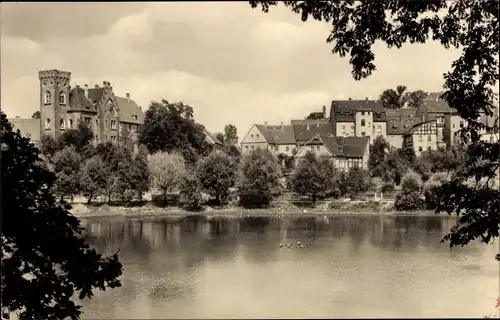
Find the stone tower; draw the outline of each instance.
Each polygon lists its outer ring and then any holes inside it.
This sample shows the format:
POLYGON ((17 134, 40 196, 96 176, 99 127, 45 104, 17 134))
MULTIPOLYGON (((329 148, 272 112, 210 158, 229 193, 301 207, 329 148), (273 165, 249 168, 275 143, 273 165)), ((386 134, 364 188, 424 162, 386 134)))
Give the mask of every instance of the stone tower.
POLYGON ((45 135, 49 135, 55 138, 61 134, 62 130, 66 129, 68 125, 67 120, 67 110, 69 106, 69 97, 71 73, 54 69, 52 70, 39 71, 40 89, 40 111, 41 115, 40 120, 40 124, 41 136, 45 135))

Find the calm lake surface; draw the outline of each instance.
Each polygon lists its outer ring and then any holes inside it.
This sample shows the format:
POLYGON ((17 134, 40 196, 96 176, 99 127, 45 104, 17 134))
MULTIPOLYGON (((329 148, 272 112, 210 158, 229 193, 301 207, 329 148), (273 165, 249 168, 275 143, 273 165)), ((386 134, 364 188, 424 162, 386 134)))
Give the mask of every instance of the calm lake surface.
POLYGON ((295 221, 291 218, 266 220, 256 219, 206 221, 200 218, 189 218, 178 222, 119 219, 83 220, 90 243, 96 248, 107 253, 114 253, 119 249, 124 272, 121 288, 97 293, 93 299, 84 301, 84 319, 224 318, 377 317, 480 317, 493 311, 496 298, 499 294, 499 264, 493 259, 498 250, 498 243, 487 245, 474 244, 450 251, 448 245, 439 242, 454 223, 454 218, 402 216, 397 217, 367 216, 338 216, 327 218, 314 218, 295 221), (296 241, 308 242, 308 248, 295 248, 296 241), (280 248, 280 243, 294 243, 292 248, 280 248))

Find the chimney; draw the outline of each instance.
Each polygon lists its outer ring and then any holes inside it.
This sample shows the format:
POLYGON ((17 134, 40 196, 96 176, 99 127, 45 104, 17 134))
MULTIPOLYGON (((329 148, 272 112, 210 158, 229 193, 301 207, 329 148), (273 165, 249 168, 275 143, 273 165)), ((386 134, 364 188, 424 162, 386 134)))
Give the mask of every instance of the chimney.
POLYGON ((326 111, 326 107, 324 104, 322 109, 323 113, 323 118, 326 119, 327 117, 326 111))
POLYGON ((367 97, 365 97, 365 101, 368 101, 370 99, 367 97))
POLYGON ((126 93, 126 96, 127 102, 130 102, 130 93, 126 93))
POLYGON ((95 88, 99 88, 101 87, 97 84, 95 84, 95 88))
POLYGON ((308 122, 306 125, 306 130, 309 130, 310 129, 309 124, 308 122))
POLYGON ((268 126, 268 122, 266 121, 265 120, 264 124, 267 129, 268 126))
POLYGON ((281 121, 280 128, 281 129, 285 128, 283 126, 283 121, 281 121))
POLYGON ((350 97, 347 99, 350 101, 353 99, 350 97))
POLYGON ((88 100, 88 84, 84 84, 84 88, 85 96, 88 100))
POLYGON ((103 87, 106 87, 107 83, 106 81, 103 81, 103 87))
POLYGON ((319 127, 319 119, 317 119, 316 122, 316 126, 319 127))

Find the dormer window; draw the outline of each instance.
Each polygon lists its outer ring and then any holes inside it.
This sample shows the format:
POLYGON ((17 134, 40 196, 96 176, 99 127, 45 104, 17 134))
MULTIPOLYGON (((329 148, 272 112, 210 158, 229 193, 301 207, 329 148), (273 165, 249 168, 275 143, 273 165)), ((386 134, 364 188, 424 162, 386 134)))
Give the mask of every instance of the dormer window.
POLYGON ((110 109, 112 110, 110 111, 111 113, 111 115, 116 116, 117 115, 116 110, 114 107, 110 109))
POLYGON ((64 92, 61 92, 59 95, 59 104, 64 105, 66 105, 66 96, 64 92))
POLYGON ((132 116, 133 120, 137 120, 138 118, 138 116, 136 115, 134 115, 132 116))
POLYGON ((60 129, 65 129, 65 123, 64 119, 61 119, 60 122, 60 129))
POLYGON ((44 104, 51 104, 51 93, 48 91, 46 91, 44 95, 44 104))
POLYGON ((50 126, 51 122, 50 118, 47 118, 45 121, 45 129, 50 129, 50 126))

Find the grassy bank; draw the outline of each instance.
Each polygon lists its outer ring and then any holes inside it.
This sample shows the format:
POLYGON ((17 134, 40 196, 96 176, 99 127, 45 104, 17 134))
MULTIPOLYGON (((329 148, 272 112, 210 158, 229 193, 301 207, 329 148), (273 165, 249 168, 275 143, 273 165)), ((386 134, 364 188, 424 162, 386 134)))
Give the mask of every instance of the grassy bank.
POLYGON ((210 218, 222 217, 227 218, 237 218, 249 216, 274 217, 294 216, 292 217, 313 216, 356 215, 435 215, 434 211, 398 212, 394 210, 392 202, 363 202, 329 202, 317 203, 314 207, 308 206, 299 206, 284 202, 273 203, 269 208, 259 209, 247 209, 240 207, 213 207, 205 206, 202 211, 188 211, 178 207, 162 207, 149 203, 142 205, 112 205, 104 204, 100 205, 74 204, 71 212, 76 216, 80 218, 101 218, 112 217, 145 218, 165 217, 180 218, 193 215, 201 215, 210 218))

